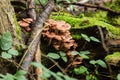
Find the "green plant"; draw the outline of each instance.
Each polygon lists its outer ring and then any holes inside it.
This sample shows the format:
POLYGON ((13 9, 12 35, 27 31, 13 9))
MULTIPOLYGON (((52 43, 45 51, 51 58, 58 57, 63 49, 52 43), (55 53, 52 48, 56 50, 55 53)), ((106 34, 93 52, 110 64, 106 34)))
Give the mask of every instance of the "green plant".
POLYGON ((12 36, 11 36, 10 32, 5 32, 7 33, 4 33, 0 40, 0 47, 2 50, 1 56, 6 59, 12 58, 12 56, 17 56, 18 55, 18 51, 12 48, 13 42, 12 36))
POLYGON ((43 80, 48 80, 51 76, 55 78, 57 80, 77 80, 74 78, 72 78, 68 76, 63 74, 60 72, 55 73, 51 71, 45 67, 41 64, 37 62, 32 62, 31 64, 36 67, 41 68, 42 68, 43 72, 41 77, 42 77, 43 80))
POLYGON ((120 74, 117 75, 117 80, 120 80, 120 74))
POLYGON ((107 68, 107 66, 104 61, 99 59, 100 60, 91 60, 90 63, 91 64, 95 66, 96 67, 98 65, 104 68, 107 68))
POLYGON ((89 73, 88 68, 84 66, 80 66, 79 68, 74 68, 74 71, 76 75, 82 75, 86 76, 86 80, 98 80, 96 76, 89 73))
POLYGON ((104 68, 107 68, 107 66, 104 61, 99 59, 100 60, 90 60, 90 62, 89 63, 93 65, 94 65, 95 69, 95 74, 99 75, 98 74, 98 67, 100 66, 104 68))
POLYGON ((0 80, 27 80, 24 75, 26 74, 26 71, 22 70, 17 71, 14 75, 7 73, 6 75, 0 74, 0 80))
MULTIPOLYGON (((93 65, 94 65, 95 69, 94 72, 96 73, 94 74, 90 74, 90 72, 89 72, 87 67, 83 66, 77 67, 79 68, 74 68, 73 73, 74 71, 76 75, 82 75, 86 76, 86 80, 98 80, 96 76, 94 75, 96 74, 97 76, 98 74, 98 67, 100 66, 104 68, 107 68, 107 66, 104 61, 103 61, 99 59, 100 60, 90 60, 90 62, 89 63, 93 65)), ((78 51, 74 51, 70 54, 76 55, 80 55, 83 59, 89 59, 88 53, 89 54, 91 53, 88 51, 84 51, 76 52, 78 51)))
POLYGON ((47 56, 54 59, 60 59, 60 58, 65 62, 67 62, 67 58, 66 53, 65 53, 61 51, 58 53, 48 53, 48 55, 47 56))
POLYGON ((92 36, 90 36, 90 37, 85 34, 81 34, 82 38, 83 38, 87 41, 89 42, 92 41, 96 42, 100 42, 98 39, 92 36))
POLYGON ((71 54, 74 55, 79 55, 84 59, 89 59, 88 54, 90 54, 90 52, 88 51, 82 51, 78 52, 76 51, 72 51, 71 54))

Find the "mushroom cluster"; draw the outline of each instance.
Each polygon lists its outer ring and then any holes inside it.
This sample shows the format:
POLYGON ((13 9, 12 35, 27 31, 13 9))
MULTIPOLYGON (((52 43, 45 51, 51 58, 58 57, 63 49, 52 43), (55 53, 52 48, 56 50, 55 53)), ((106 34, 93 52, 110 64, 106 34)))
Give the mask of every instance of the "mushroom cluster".
POLYGON ((71 36, 69 31, 71 27, 68 23, 65 23, 65 21, 57 21, 50 19, 48 19, 45 23, 45 27, 42 33, 42 35, 44 39, 45 40, 50 44, 48 45, 52 45, 56 50, 61 50, 66 51, 72 48, 74 50, 77 46, 77 45, 73 39, 72 40, 72 36, 71 36))
POLYGON ((29 26, 31 25, 29 24, 33 22, 33 19, 29 18, 23 18, 22 20, 18 21, 19 26, 23 28, 27 31, 30 31, 31 29, 29 26))

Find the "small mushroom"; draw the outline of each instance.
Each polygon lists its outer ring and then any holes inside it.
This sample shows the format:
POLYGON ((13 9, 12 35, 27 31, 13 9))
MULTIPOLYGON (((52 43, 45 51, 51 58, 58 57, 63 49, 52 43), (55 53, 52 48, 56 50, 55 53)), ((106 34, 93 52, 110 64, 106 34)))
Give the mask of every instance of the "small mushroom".
POLYGON ((21 20, 25 21, 23 22, 29 23, 33 22, 33 19, 29 18, 25 18, 21 20))
POLYGON ((29 23, 27 23, 23 21, 18 21, 18 23, 21 27, 25 27, 29 26, 29 23))

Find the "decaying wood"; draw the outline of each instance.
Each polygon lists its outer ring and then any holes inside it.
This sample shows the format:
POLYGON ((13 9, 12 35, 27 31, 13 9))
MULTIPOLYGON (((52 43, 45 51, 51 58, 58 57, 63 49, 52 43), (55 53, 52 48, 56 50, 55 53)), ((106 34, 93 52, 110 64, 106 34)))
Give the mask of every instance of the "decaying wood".
POLYGON ((32 33, 31 31, 31 36, 30 36, 28 44, 29 44, 28 48, 25 53, 20 62, 20 64, 22 68, 23 69, 27 71, 28 71, 29 67, 30 67, 30 63, 31 63, 34 57, 34 53, 36 52, 38 43, 39 43, 42 30, 43 30, 43 24, 45 21, 49 16, 53 8, 53 2, 54 1, 50 0, 47 5, 44 11, 40 14, 39 15, 38 19, 36 20, 32 33))
POLYGON ((104 6, 96 5, 88 4, 76 3, 65 3, 63 4, 70 5, 74 5, 87 7, 92 8, 96 8, 102 10, 107 11, 112 14, 116 15, 120 15, 120 11, 116 11, 104 6))
POLYGON ((110 52, 115 51, 120 51, 120 39, 115 40, 113 39, 109 39, 111 40, 107 40, 107 45, 110 51, 110 52))

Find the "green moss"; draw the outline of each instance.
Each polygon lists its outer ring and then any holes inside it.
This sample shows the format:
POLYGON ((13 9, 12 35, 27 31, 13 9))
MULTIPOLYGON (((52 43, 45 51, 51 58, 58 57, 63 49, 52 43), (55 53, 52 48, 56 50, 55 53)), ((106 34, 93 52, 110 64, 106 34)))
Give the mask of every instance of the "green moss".
POLYGON ((108 63, 113 63, 111 64, 117 65, 120 61, 120 52, 115 52, 112 54, 108 55, 105 57, 105 61, 108 63))
MULTIPOLYGON (((110 33, 112 34, 108 35, 113 38, 114 37, 120 37, 120 28, 116 27, 115 27, 112 25, 106 22, 105 21, 105 20, 98 19, 98 16, 97 18, 93 17, 84 17, 80 18, 71 16, 61 15, 59 15, 55 16, 57 15, 52 15, 50 18, 57 20, 63 20, 68 23, 72 26, 71 30, 74 29, 74 30, 78 30, 79 31, 81 29, 86 29, 90 27, 100 26, 101 27, 106 28, 106 30, 110 33)), ((75 33, 73 32, 72 31, 72 36, 75 38, 80 38, 79 34, 80 35, 80 33, 78 34, 77 32, 77 35, 75 31, 75 33)))
POLYGON ((110 8, 111 6, 111 9, 116 10, 120 10, 120 0, 113 0, 115 1, 111 4, 110 8))
POLYGON ((21 28, 19 27, 15 14, 14 17, 14 22, 16 27, 16 31, 17 37, 20 41, 22 39, 21 36, 22 38, 21 33, 21 28))

